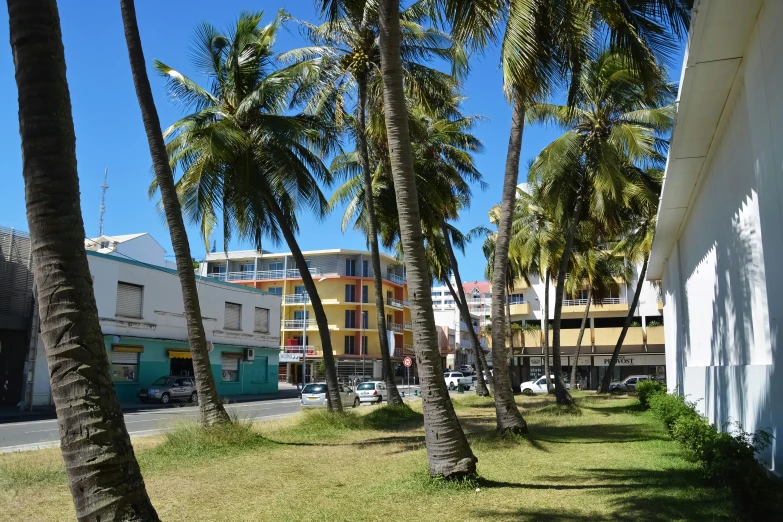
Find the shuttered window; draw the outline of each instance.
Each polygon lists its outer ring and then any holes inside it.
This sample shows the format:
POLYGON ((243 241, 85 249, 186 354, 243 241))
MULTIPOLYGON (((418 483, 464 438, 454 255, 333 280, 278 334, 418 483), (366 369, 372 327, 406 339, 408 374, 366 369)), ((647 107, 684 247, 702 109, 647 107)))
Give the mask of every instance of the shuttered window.
POLYGON ((119 382, 138 382, 138 369, 139 353, 112 352, 110 369, 112 381, 119 382))
POLYGON ((269 333, 269 309, 255 307, 254 326, 254 332, 261 333, 269 333))
POLYGON ((239 382, 239 357, 232 355, 223 354, 221 358, 222 366, 222 381, 227 382, 239 382))
POLYGON ((227 330, 241 330, 241 305, 233 303, 226 302, 225 305, 224 328, 227 330))
POLYGON ((118 282, 117 292, 116 311, 117 316, 142 319, 143 287, 127 283, 118 282))

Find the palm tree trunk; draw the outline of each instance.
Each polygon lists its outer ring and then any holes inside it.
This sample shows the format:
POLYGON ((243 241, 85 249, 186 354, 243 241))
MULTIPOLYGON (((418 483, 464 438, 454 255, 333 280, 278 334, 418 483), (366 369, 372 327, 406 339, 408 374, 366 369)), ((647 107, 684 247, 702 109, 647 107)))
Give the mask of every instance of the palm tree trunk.
MULTIPOLYGON (((290 249, 311 303, 320 335, 326 375, 328 407, 330 411, 341 412, 342 408, 337 374, 328 321, 314 281, 307 265, 306 260, 299 246, 290 224, 278 202, 274 197, 268 195, 267 199, 273 215, 279 226, 286 242, 290 249)), ((305 313, 302 321, 307 321, 307 314, 305 313)), ((303 339, 303 345, 307 343, 303 339)))
POLYGON ((524 105, 519 99, 513 101, 512 122, 505 168, 501 205, 495 249, 492 285, 492 344, 493 374, 497 427, 498 432, 527 433, 527 425, 516 404, 509 377, 505 316, 504 308, 507 291, 507 268, 513 209, 515 203, 524 123, 525 109, 524 105))
MULTIPOLYGON (((483 375, 483 372, 486 367, 485 361, 482 361, 479 352, 483 355, 479 341, 478 336, 473 328, 472 322, 462 286, 460 277, 457 272, 456 263, 456 258, 452 259, 453 253, 450 241, 447 236, 446 245, 452 265, 452 271, 455 276, 455 281, 459 289, 459 295, 455 290, 450 280, 446 280, 446 284, 459 309, 462 320, 466 325, 470 332, 472 341, 475 347, 474 349, 476 366, 476 395, 483 396, 489 396, 489 391, 483 375)), ((444 228, 444 237, 447 231, 444 228)))
POLYGON ((549 329, 549 320, 548 316, 549 304, 549 296, 550 272, 548 268, 545 271, 544 309, 542 315, 542 325, 543 335, 542 342, 544 358, 544 369, 547 388, 547 393, 553 393, 554 389, 551 378, 551 375, 549 363, 549 339, 548 335, 549 329))
POLYGON ((162 133, 147 74, 144 56, 137 23, 134 0, 121 0, 121 10, 132 74, 154 168, 170 234, 180 280, 190 349, 199 401, 200 419, 203 426, 230 422, 230 418, 221 403, 209 359, 209 355, 188 239, 162 133))
POLYGON ((590 307, 591 306, 593 289, 591 285, 588 291, 587 301, 576 345, 575 357, 575 361, 572 365, 571 380, 571 388, 572 390, 576 389, 577 366, 581 348, 583 337, 588 319, 590 307))
POLYGON ((559 263, 555 299, 555 305, 553 321, 553 337, 552 348, 555 383, 555 393, 558 404, 573 404, 573 400, 565 385, 562 374, 562 367, 560 357, 560 335, 563 297, 563 291, 568 264, 571 254, 576 229, 580 219, 583 202, 583 190, 578 195, 570 224, 567 233, 563 252, 559 263))
POLYGON ((648 267, 649 253, 644 259, 643 265, 639 274, 637 286, 634 295, 633 301, 630 307, 624 323, 623 328, 614 349, 610 363, 602 380, 598 393, 608 393, 612 374, 629 327, 632 321, 634 313, 638 305, 646 272, 648 267))
POLYGON ((510 318, 511 314, 510 307, 510 296, 507 292, 506 299, 506 321, 507 335, 509 350, 508 364, 510 385, 513 392, 520 388, 519 384, 520 384, 519 380, 514 369, 513 363, 515 351, 514 350, 513 333, 511 327, 511 322, 510 318))
POLYGON ((385 116, 391 166, 398 210, 401 242, 405 258, 412 315, 414 342, 421 386, 425 431, 425 437, 430 475, 454 478, 475 475, 477 462, 454 411, 443 377, 432 303, 428 265, 426 261, 409 133, 406 100, 404 96, 400 44, 400 0, 381 0, 379 11, 380 23, 380 47, 385 116))
POLYGON ((385 316, 384 296, 382 282, 379 244, 377 234, 377 217, 375 213, 372 180, 366 134, 366 73, 362 72, 357 75, 359 105, 358 110, 358 119, 359 131, 357 137, 357 143, 359 147, 364 180, 365 202, 368 219, 368 237, 371 249, 371 254, 375 291, 377 323, 382 360, 384 379, 388 391, 387 404, 392 405, 402 405, 403 401, 396 386, 392 368, 385 316))
POLYGON ((85 249, 75 148, 75 137, 58 9, 55 0, 8 0, 10 39, 16 73, 27 217, 32 245, 32 258, 40 318, 40 333, 46 348, 52 395, 56 407, 63 460, 78 520, 114 520, 155 521, 159 520, 147 494, 111 378, 85 249))

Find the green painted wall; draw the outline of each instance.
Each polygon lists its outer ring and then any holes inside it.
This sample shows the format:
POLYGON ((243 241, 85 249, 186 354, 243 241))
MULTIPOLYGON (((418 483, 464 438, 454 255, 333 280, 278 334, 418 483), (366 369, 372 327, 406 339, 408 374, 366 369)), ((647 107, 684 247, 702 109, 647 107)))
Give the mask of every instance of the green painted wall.
MULTIPOLYGON (((255 360, 251 362, 239 361, 239 382, 222 382, 222 352, 241 353, 245 347, 220 344, 215 344, 210 356, 210 361, 215 378, 219 395, 226 396, 248 394, 277 393, 278 389, 278 350, 273 348, 255 348, 255 360)), ((170 361, 167 350, 172 349, 189 350, 186 342, 121 336, 118 344, 140 346, 144 349, 139 355, 138 382, 115 382, 115 387, 120 402, 137 402, 138 388, 149 387, 158 377, 170 375, 170 361)), ((113 336, 104 336, 104 342, 110 362, 113 336)))

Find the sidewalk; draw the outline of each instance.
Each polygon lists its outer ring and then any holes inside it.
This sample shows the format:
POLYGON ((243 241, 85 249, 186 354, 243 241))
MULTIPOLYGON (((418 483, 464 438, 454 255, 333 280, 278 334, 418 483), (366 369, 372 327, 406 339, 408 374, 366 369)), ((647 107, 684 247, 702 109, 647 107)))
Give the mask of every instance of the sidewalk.
MULTIPOLYGON (((24 421, 46 420, 56 418, 55 406, 35 406, 32 411, 22 411, 16 406, 0 407, 0 424, 24 421)), ((281 383, 278 393, 264 394, 245 394, 222 397, 224 404, 233 404, 281 399, 291 399, 298 398, 299 393, 296 387, 281 383)), ((168 409, 190 406, 188 402, 175 402, 165 405, 152 403, 130 402, 120 402, 123 413, 131 413, 141 411, 168 409)))

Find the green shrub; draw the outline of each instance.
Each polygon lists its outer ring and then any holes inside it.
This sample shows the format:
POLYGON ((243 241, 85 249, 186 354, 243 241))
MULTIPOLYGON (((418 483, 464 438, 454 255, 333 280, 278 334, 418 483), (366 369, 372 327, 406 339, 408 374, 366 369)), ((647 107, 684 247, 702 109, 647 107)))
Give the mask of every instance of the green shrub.
POLYGON ((695 410, 692 403, 687 402, 683 397, 666 393, 658 393, 646 398, 650 408, 653 412, 664 424, 670 432, 676 420, 682 416, 689 417, 698 417, 698 413, 695 410))
POLYGON ((667 388, 661 383, 654 380, 646 380, 637 385, 635 390, 640 404, 645 408, 649 408, 648 400, 654 394, 665 393, 667 388))

